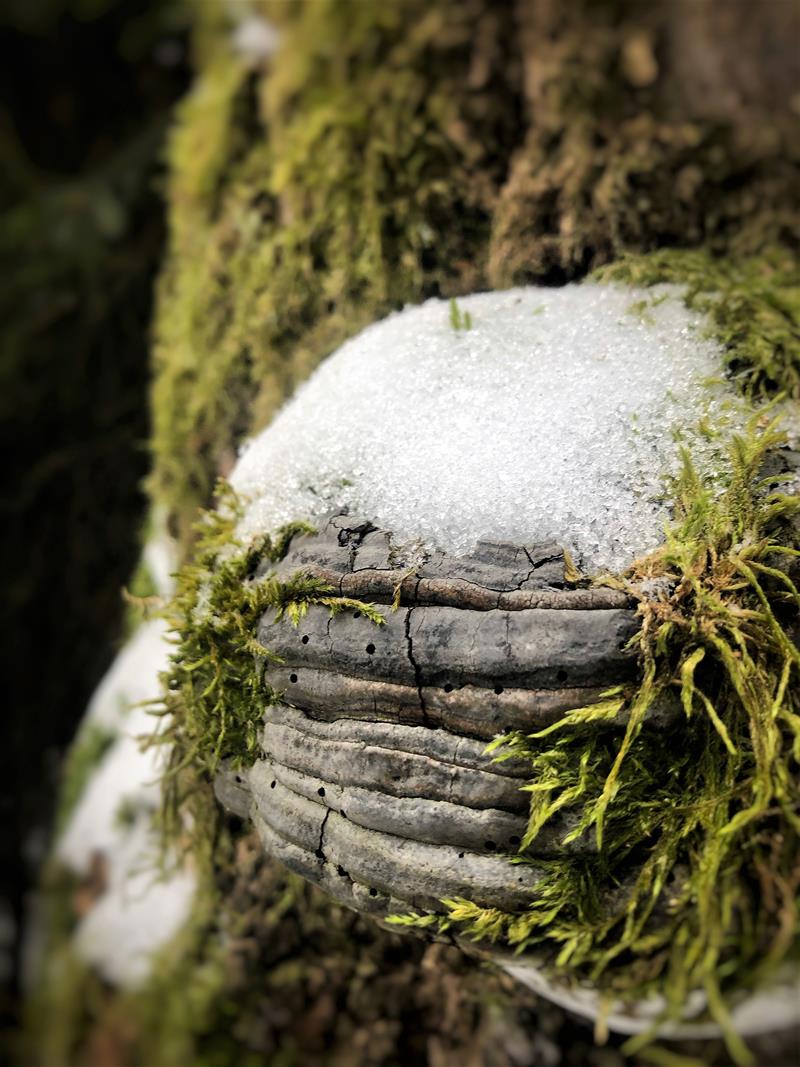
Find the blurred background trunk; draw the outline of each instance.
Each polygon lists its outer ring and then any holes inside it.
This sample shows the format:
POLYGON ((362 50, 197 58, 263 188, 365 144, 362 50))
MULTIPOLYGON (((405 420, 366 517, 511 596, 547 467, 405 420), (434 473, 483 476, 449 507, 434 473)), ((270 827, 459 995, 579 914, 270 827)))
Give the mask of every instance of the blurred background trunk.
POLYGON ((136 565, 148 505, 141 484, 148 468, 148 356, 154 280, 165 247, 162 149, 172 108, 187 84, 186 19, 175 5, 114 0, 10 0, 0 8, 0 259, 3 281, 0 297, 0 431, 6 470, 0 502, 4 559, 2 669, 7 707, 0 756, 0 958, 0 1015, 5 1022, 17 1012, 17 955, 25 895, 45 854, 64 753, 92 690, 113 657, 123 632, 122 589, 136 565))

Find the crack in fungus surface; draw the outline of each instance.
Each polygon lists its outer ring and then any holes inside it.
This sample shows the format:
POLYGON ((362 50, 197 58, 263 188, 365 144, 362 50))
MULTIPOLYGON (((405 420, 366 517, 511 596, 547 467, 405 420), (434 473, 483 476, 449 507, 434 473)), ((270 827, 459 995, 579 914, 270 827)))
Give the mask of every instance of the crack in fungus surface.
POLYGON ((406 612, 405 627, 405 637, 407 644, 407 651, 408 657, 414 671, 414 676, 419 702, 424 724, 428 726, 428 716, 425 699, 423 693, 422 677, 420 667, 414 657, 413 650, 413 640, 411 636, 411 619, 414 609, 409 607, 406 612))

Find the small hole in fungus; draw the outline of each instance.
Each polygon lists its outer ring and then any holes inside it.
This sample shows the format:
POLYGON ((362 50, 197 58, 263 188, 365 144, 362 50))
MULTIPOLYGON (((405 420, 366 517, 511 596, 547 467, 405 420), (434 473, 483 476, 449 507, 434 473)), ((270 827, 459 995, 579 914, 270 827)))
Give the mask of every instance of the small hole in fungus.
POLYGON ((342 810, 341 809, 340 815, 341 813, 342 818, 347 819, 348 817, 346 811, 342 810))
POLYGON ((343 877, 347 876, 347 872, 346 871, 341 865, 337 865, 336 871, 339 876, 343 877))
POLYGON ((514 835, 509 838, 509 844, 512 846, 519 846, 521 842, 520 836, 514 835))
POLYGON ((504 691, 503 686, 497 685, 494 687, 494 691, 495 695, 501 695, 504 691))
POLYGON ((317 791, 320 797, 324 797, 325 795, 325 791, 324 787, 320 787, 317 791))
POLYGON ((277 781, 273 780, 270 785, 270 788, 273 789, 275 788, 277 783, 275 782, 277 781))
POLYGON ((242 780, 241 776, 237 774, 236 776, 235 774, 235 780, 237 784, 241 784, 242 780))
POLYGON ((567 672, 562 669, 557 672, 556 678, 558 682, 564 682, 567 678, 567 672))
POLYGON ((372 655, 374 654, 376 649, 375 648, 374 644, 371 643, 366 646, 366 651, 368 655, 372 655))
POLYGON ((485 841, 485 847, 487 851, 496 851, 496 844, 490 840, 485 841))
POLYGON ((449 683, 448 683, 444 685, 443 689, 445 693, 449 693, 453 691, 453 685, 449 683))
POLYGON ((353 619, 357 619, 361 617, 361 612, 356 610, 353 614, 353 619))
POLYGON ((308 635, 304 635, 301 640, 303 644, 307 644, 309 641, 309 637, 308 635))
POLYGON ((318 848, 314 853, 316 857, 320 859, 324 859, 325 858, 323 850, 318 848))
POLYGON ((295 683, 298 681, 298 677, 296 673, 292 673, 289 678, 290 683, 295 683))
POLYGON ((377 889, 373 888, 370 888, 369 893, 370 897, 375 897, 379 894, 378 893, 377 889))
POLYGON ((465 855, 465 853, 463 852, 459 852, 458 854, 458 858, 461 859, 463 859, 465 855))

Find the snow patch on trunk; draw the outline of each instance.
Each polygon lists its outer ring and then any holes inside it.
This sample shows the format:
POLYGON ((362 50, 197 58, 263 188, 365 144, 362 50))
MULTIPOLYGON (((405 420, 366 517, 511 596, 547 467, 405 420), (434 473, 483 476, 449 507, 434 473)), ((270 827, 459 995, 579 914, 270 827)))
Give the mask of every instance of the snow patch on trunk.
MULTIPOLYGON (((115 737, 92 774, 54 849, 57 860, 80 876, 88 877, 99 862, 105 884, 76 928, 73 945, 79 956, 96 967, 106 980, 123 987, 137 987, 149 978, 155 953, 175 936, 189 916, 196 889, 196 875, 187 865, 179 866, 174 856, 161 856, 153 819, 161 801, 160 779, 167 759, 167 746, 146 746, 143 741, 155 731, 157 702, 161 693, 160 675, 168 668, 171 646, 164 621, 154 620, 143 623, 119 654, 94 693, 82 725, 82 731, 98 726, 115 737)), ((168 549, 155 545, 144 554, 167 558, 168 549)))

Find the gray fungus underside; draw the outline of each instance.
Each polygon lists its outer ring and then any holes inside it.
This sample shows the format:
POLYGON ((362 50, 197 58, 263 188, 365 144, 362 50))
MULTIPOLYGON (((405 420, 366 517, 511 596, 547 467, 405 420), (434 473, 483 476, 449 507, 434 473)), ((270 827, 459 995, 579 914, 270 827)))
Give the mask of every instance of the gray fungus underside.
POLYGON ((335 593, 384 606, 385 624, 379 627, 355 610, 332 616, 325 606, 312 606, 297 628, 267 612, 259 623, 258 641, 282 662, 265 664, 265 683, 282 698, 266 709, 262 757, 249 771, 222 770, 216 780, 217 795, 226 808, 253 819, 267 852, 350 907, 377 915, 440 906, 441 898, 462 896, 482 905, 521 911, 535 896, 541 860, 562 853, 592 850, 593 838, 561 843, 572 826, 569 815, 552 819, 519 864, 511 864, 526 829, 526 764, 513 760, 496 764, 486 752, 486 742, 511 728, 532 732, 557 720, 566 710, 595 701, 606 688, 633 679, 637 663, 625 646, 638 627, 627 597, 616 590, 577 588, 565 582, 565 555, 556 545, 530 546, 480 542, 470 557, 451 558, 441 553, 415 560, 370 522, 336 514, 320 534, 296 536, 276 573, 286 579, 300 571, 326 579, 335 593), (399 586, 400 607, 390 608, 399 586))

